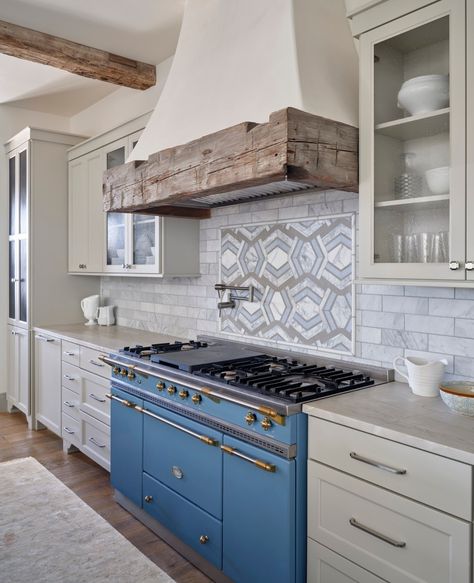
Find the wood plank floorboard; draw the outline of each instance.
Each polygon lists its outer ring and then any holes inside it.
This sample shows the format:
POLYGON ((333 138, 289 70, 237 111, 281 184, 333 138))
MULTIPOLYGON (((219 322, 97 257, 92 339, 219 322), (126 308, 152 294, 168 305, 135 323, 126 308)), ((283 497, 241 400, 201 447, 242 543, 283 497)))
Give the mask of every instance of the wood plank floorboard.
POLYGON ((165 542, 137 520, 113 500, 113 490, 110 484, 109 473, 81 453, 66 454, 62 450, 62 440, 47 430, 35 432, 28 429, 25 417, 20 413, 0 413, 0 462, 30 456, 35 458, 131 542, 137 548, 178 583, 211 583, 210 579, 197 569, 165 542))

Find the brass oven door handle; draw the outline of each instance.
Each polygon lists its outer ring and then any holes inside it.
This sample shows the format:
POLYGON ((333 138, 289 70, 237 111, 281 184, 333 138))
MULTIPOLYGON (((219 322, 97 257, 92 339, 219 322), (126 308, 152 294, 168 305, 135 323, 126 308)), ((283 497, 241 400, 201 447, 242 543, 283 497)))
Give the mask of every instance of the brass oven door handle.
POLYGON ((155 414, 148 410, 138 406, 134 406, 136 410, 161 422, 180 431, 197 439, 208 445, 214 446, 218 445, 218 441, 214 439, 204 435, 199 434, 187 428, 166 419, 160 416, 155 414))
POLYGON ((123 399, 120 398, 114 395, 108 393, 105 395, 108 399, 116 401, 127 407, 134 409, 137 409, 137 407, 133 402, 123 399))
POLYGON ((394 467, 365 457, 360 455, 355 452, 350 452, 349 456, 353 459, 372 466, 385 471, 395 474, 400 475, 405 475, 407 472, 407 470, 394 467))
MULTIPOLYGON (((257 405, 230 395, 223 394, 213 391, 206 387, 202 387, 186 380, 186 387, 202 394, 217 402, 221 400, 244 406, 245 408, 257 411, 268 417, 272 418, 275 423, 284 426, 286 422, 285 416, 270 408, 262 405, 257 405)), ((147 370, 135 365, 131 365, 112 359, 105 355, 99 355, 99 360, 111 366, 121 367, 126 366, 133 369, 133 371, 147 377, 149 376, 174 383, 177 380, 162 374, 158 376, 147 370)))
POLYGON ((351 518, 349 521, 350 525, 387 543, 393 546, 398 548, 402 548, 406 547, 406 542, 402 541, 399 541, 381 533, 359 522, 355 518, 351 518))
POLYGON ((260 469, 264 470, 268 472, 275 473, 277 469, 275 465, 266 462, 255 458, 250 457, 246 455, 234 448, 224 445, 219 446, 223 452, 237 457, 254 465, 260 469))

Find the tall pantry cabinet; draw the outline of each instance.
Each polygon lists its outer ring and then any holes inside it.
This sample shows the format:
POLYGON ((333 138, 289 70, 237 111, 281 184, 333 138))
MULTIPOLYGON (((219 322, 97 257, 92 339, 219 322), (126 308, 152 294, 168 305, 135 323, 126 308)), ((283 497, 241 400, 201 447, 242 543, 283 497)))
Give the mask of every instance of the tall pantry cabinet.
POLYGON ((33 352, 32 330, 34 326, 82 321, 80 299, 98 291, 97 281, 67 275, 67 236, 68 215, 67 200, 67 150, 84 138, 78 136, 36 129, 27 127, 5 144, 7 158, 9 210, 8 215, 8 293, 7 358, 8 368, 6 392, 8 411, 18 409, 27 416, 29 424, 33 424, 33 352))

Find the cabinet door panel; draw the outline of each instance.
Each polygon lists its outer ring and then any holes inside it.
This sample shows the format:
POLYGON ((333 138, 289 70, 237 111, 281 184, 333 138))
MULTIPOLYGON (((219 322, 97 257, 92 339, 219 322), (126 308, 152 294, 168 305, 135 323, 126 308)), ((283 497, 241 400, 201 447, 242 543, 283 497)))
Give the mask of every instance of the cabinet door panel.
MULTIPOLYGON (((143 429, 143 415, 132 408, 127 407, 119 402, 112 399, 111 406, 111 482, 114 487, 138 506, 142 508, 142 483, 143 429)), ((143 401, 118 389, 113 388, 112 393, 119 398, 133 403, 143 408, 143 401)))
POLYGON ((18 376, 19 366, 18 340, 15 329, 12 327, 8 326, 7 333, 7 343, 8 373, 7 396, 15 402, 19 401, 19 380, 18 376))
POLYGON ((19 408, 27 415, 31 415, 30 380, 30 335, 28 331, 23 329, 17 328, 16 332, 18 356, 18 392, 19 408))
POLYGON ((36 334, 35 339, 35 385, 36 407, 36 417, 39 422, 58 435, 61 435, 61 341, 57 338, 52 337, 41 334, 36 334))
POLYGON ((265 580, 274 583, 296 583, 296 573, 295 542, 296 538, 295 511, 295 461, 283 459, 232 438, 224 437, 225 445, 234 448, 248 457, 261 460, 275 465, 275 472, 268 472, 247 461, 230 454, 224 454, 223 460, 224 466, 223 489, 224 494, 223 511, 223 571, 236 583, 260 583, 265 580))
POLYGON ((360 276, 368 278, 455 280, 464 281, 466 188, 465 183, 465 0, 441 0, 362 35, 360 45, 361 112, 360 125, 360 276), (436 75, 438 83, 445 84, 446 92, 437 87, 438 102, 421 107, 411 100, 413 79, 436 75))
POLYGON ((88 264, 88 226, 89 220, 87 188, 87 160, 83 157, 69 162, 69 219, 68 223, 69 245, 69 272, 83 272, 86 268, 80 266, 88 264))

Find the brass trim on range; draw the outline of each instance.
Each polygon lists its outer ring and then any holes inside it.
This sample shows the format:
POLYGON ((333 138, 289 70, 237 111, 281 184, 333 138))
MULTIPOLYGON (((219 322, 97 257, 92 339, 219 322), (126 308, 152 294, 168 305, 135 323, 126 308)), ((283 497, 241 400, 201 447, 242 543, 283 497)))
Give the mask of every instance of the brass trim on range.
MULTIPOLYGON (((233 396, 228 395, 215 392, 211 389, 207 387, 201 387, 187 380, 185 382, 187 388, 194 390, 203 394, 218 404, 222 400, 236 404, 259 412, 271 418, 276 424, 283 426, 286 424, 286 416, 280 414, 275 410, 265 406, 257 405, 248 402, 233 396)), ((137 365, 131 365, 114 360, 105 355, 100 355, 99 359, 103 362, 111 366, 132 366, 135 373, 137 373, 147 378, 150 376, 156 378, 175 383, 176 379, 162 374, 156 375, 147 370, 143 369, 137 365)))
POLYGON ((119 402, 124 406, 132 408, 136 411, 149 416, 163 423, 189 435, 208 445, 215 446, 219 445, 218 441, 210 437, 200 434, 153 413, 147 409, 135 404, 132 402, 118 397, 112 394, 106 394, 106 397, 112 400, 119 402))
POLYGON ((220 448, 223 452, 237 457, 255 465, 257 467, 263 470, 268 472, 275 473, 277 469, 275 465, 266 462, 255 458, 250 457, 246 455, 234 448, 225 445, 221 445, 220 448))

